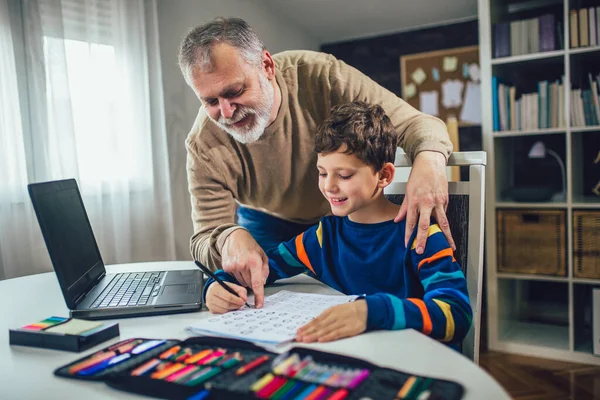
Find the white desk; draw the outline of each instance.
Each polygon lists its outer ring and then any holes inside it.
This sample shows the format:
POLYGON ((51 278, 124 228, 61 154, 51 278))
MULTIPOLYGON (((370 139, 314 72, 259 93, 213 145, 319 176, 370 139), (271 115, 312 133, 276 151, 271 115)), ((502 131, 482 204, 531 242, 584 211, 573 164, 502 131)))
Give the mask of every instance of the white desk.
MULTIPOLYGON (((46 273, 37 275, 0 281, 0 302, 2 309, 0 317, 0 399, 6 400, 35 399, 78 399, 137 398, 141 397, 112 389, 103 383, 87 382, 55 377, 53 369, 122 339, 134 337, 186 339, 189 335, 183 330, 188 324, 211 315, 207 311, 183 314, 119 319, 120 337, 101 344, 83 353, 75 353, 18 346, 9 346, 8 328, 16 328, 53 316, 68 316, 68 311, 54 273, 46 273)), ((449 379, 462 383, 466 390, 464 399, 510 399, 508 395, 495 380, 465 357, 441 344, 413 330, 372 332, 352 338, 325 344, 310 344, 304 346, 361 358, 380 365, 414 373, 449 379)), ((124 272, 144 270, 156 270, 196 268, 192 262, 161 262, 117 265, 108 267, 109 272, 124 272)), ((284 289, 295 291, 329 294, 336 292, 319 282, 305 276, 290 279, 284 289)), ((265 291, 268 295, 277 291, 285 284, 279 283, 265 291)))

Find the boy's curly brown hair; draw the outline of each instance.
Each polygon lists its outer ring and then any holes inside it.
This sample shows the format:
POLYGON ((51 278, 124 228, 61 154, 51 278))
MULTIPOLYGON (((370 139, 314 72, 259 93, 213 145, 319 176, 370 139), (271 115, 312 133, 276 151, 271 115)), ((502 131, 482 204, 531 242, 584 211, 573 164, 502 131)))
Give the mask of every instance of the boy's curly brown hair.
POLYGON ((345 144, 346 146, 345 154, 353 154, 365 163, 373 167, 378 172, 386 162, 394 162, 398 140, 398 136, 389 118, 381 106, 369 104, 361 101, 355 101, 334 106, 329 116, 319 127, 316 133, 314 151, 319 154, 335 152, 345 144))

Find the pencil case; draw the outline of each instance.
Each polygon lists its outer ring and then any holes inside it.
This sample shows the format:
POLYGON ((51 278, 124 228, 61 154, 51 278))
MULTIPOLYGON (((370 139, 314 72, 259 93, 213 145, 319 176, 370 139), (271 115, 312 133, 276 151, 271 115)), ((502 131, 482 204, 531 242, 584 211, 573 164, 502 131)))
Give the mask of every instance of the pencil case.
POLYGON ((383 368, 360 359, 299 347, 295 347, 283 354, 274 353, 248 342, 220 337, 203 337, 191 337, 187 340, 133 339, 120 342, 55 370, 55 375, 70 378, 101 381, 116 389, 157 398, 202 400, 207 399, 330 399, 335 400, 382 399, 457 400, 463 397, 464 388, 456 382, 423 376, 419 376, 388 368, 383 368))

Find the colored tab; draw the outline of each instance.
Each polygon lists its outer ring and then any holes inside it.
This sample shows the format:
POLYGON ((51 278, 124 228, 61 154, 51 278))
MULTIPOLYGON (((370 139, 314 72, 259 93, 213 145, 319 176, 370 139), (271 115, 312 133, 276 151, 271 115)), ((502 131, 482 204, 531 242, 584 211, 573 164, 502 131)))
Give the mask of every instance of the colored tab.
POLYGON ((30 324, 22 327, 21 329, 34 330, 42 330, 48 326, 50 325, 38 323, 33 323, 35 324, 30 324))

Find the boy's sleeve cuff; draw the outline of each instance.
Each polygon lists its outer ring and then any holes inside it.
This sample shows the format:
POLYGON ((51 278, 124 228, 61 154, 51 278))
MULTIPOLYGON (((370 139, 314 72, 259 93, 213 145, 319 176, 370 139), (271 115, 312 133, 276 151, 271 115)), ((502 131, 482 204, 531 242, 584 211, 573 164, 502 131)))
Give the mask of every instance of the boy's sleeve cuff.
POLYGON ((364 297, 367 303, 368 314, 367 315, 367 330, 385 329, 385 323, 388 305, 386 301, 381 296, 377 295, 369 295, 364 297))
MULTIPOLYGON (((240 285, 239 284, 236 279, 231 276, 220 269, 217 273, 217 274, 222 281, 236 284, 240 285)), ((208 289, 211 284, 217 282, 211 277, 209 277, 205 283, 204 286, 202 294, 202 299, 204 303, 205 305, 206 303, 206 297, 207 291, 208 289)))

